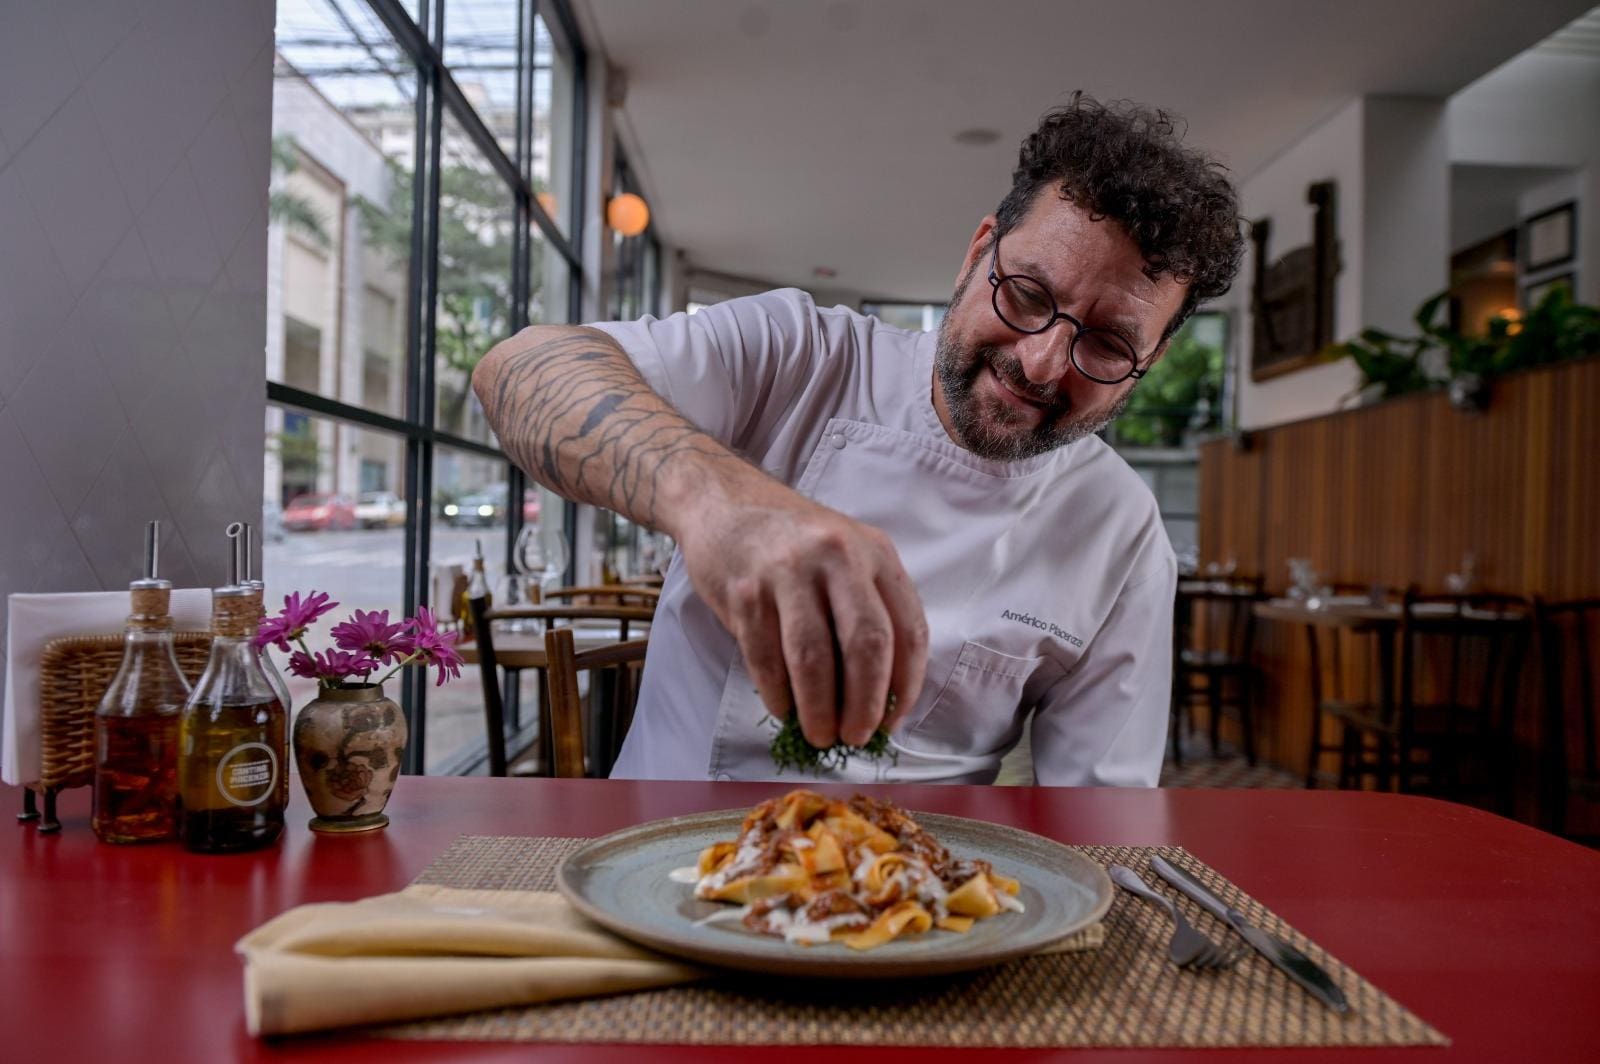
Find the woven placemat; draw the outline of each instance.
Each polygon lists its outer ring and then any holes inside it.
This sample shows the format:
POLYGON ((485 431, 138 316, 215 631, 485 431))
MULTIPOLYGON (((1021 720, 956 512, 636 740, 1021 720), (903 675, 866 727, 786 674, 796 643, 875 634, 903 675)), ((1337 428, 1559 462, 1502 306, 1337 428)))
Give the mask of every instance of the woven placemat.
MULTIPOLYGON (((1098 948, 1031 957, 968 975, 881 983, 761 980, 746 973, 687 986, 607 998, 520 1007, 372 1029, 383 1038, 677 1044, 802 1044, 1002 1047, 1186 1047, 1447 1045, 1448 1039, 1179 847, 1086 847, 1079 850, 1102 864, 1121 863, 1145 873, 1154 853, 1183 865, 1259 926, 1288 940, 1328 970, 1353 1005, 1345 1016, 1323 1007, 1253 951, 1229 971, 1197 973, 1177 970, 1165 957, 1171 922, 1154 908, 1119 890, 1103 923, 1104 941, 1098 948)), ((551 890, 560 858, 591 840, 464 836, 418 877, 417 882, 468 889, 551 890)), ((1187 898, 1177 899, 1192 923, 1220 940, 1232 934, 1187 898)))

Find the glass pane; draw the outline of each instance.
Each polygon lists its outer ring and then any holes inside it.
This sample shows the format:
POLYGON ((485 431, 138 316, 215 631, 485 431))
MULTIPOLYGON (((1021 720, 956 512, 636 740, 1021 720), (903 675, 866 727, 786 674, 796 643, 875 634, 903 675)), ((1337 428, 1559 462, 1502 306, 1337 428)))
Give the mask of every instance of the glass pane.
POLYGON ((518 10, 522 0, 449 0, 444 9, 444 59, 455 81, 509 159, 516 160, 518 10))
MULTIPOLYGON (((444 447, 435 449, 431 530, 431 583, 430 600, 442 620, 458 623, 466 609, 459 596, 472 569, 475 542, 481 542, 489 588, 494 588, 503 572, 507 548, 508 467, 504 461, 444 447)), ((485 738, 481 680, 476 666, 467 666, 460 677, 441 688, 430 685, 427 698, 425 759, 427 773, 440 772, 461 758, 466 751, 483 745, 485 738)))
POLYGON ((913 331, 932 331, 939 327, 947 308, 942 304, 868 303, 863 303, 862 313, 878 318, 887 325, 913 331))
POLYGON ((403 416, 405 404, 406 297, 410 256, 415 74, 412 65, 365 5, 336 3, 331 0, 286 0, 278 5, 269 224, 267 379, 394 416, 403 416))
MULTIPOLYGON (((276 612, 289 592, 326 591, 340 606, 312 629, 309 649, 319 652, 333 646, 328 631, 355 609, 389 611, 392 620, 400 618, 404 599, 404 438, 270 405, 266 409, 265 493, 262 536, 263 575, 269 612, 276 612)), ((284 656, 276 653, 273 660, 288 681, 297 709, 315 696, 315 683, 288 675, 284 656)))
POLYGON ((531 244, 530 265, 530 296, 527 311, 527 318, 530 324, 559 324, 569 321, 569 298, 572 271, 568 261, 557 248, 545 239, 542 231, 535 225, 530 227, 531 244))
POLYGON ((542 15, 536 15, 534 22, 534 66, 533 70, 534 120, 532 147, 533 187, 539 203, 562 234, 570 235, 572 206, 574 202, 572 180, 576 81, 572 50, 565 40, 552 35, 552 28, 542 15))
POLYGON ((566 525, 566 506, 563 498, 550 490, 529 481, 524 492, 523 513, 524 531, 519 537, 514 559, 545 588, 565 586, 568 582, 566 576, 571 558, 570 538, 566 525))
POLYGON ((448 112, 443 125, 440 201, 435 425, 441 430, 477 442, 493 442, 492 432, 470 385, 470 372, 491 346, 509 334, 513 228, 516 216, 510 189, 448 112))

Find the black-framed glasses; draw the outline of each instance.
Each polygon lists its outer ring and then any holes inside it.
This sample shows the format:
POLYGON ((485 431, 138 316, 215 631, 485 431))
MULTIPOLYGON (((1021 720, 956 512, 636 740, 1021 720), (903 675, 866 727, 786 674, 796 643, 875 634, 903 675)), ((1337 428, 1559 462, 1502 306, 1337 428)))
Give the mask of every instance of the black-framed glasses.
POLYGON ((1109 385, 1142 377, 1147 370, 1139 368, 1137 352, 1125 337, 1110 330, 1088 327, 1071 315, 1061 311, 1049 290, 1034 278, 1020 274, 1000 276, 998 258, 999 240, 996 236, 988 279, 993 289, 992 302, 995 313, 1005 325, 1023 334, 1039 334, 1051 329, 1060 319, 1069 322, 1075 330, 1069 345, 1069 358, 1078 371, 1093 382, 1109 385))

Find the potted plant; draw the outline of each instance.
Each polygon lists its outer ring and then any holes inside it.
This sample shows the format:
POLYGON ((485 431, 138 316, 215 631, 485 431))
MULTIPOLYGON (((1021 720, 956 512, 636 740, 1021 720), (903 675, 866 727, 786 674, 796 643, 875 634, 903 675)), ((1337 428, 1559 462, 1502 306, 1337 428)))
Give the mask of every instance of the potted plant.
POLYGON ((1355 394, 1368 402, 1441 386, 1448 388, 1453 406, 1475 412, 1486 407, 1493 377, 1518 369, 1600 353, 1600 308, 1575 303, 1565 289, 1554 289, 1522 318, 1496 317, 1490 321, 1486 336, 1469 336, 1437 319, 1449 293, 1440 293, 1423 302, 1414 316, 1420 334, 1406 338, 1376 329, 1364 329, 1357 339, 1329 346, 1325 352, 1331 357, 1352 357, 1362 374, 1362 385, 1355 394))
POLYGON ((420 607, 414 617, 391 623, 388 611, 357 611, 330 630, 335 647, 313 654, 304 641, 311 624, 339 605, 325 593, 313 591, 303 599, 298 592, 285 597, 283 610, 261 623, 256 643, 261 649, 271 645, 288 654, 288 670, 296 676, 317 680, 319 696, 298 712, 292 731, 292 743, 301 781, 317 816, 309 823, 314 831, 351 832, 379 829, 389 822, 383 811, 396 783, 408 737, 407 723, 401 708, 384 694, 384 683, 406 666, 437 667, 439 685, 460 675, 462 660, 454 648, 456 633, 441 631, 430 609, 420 607), (375 680, 371 677, 387 665, 388 670, 375 680))

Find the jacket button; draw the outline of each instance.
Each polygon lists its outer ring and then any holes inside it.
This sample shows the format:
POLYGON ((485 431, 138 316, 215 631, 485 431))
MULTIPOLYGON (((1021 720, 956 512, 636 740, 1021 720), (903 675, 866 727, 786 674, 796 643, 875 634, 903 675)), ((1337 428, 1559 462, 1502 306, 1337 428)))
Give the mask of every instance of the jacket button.
POLYGON ((842 433, 835 433, 831 438, 832 445, 836 449, 843 449, 846 445, 846 436, 842 433))

